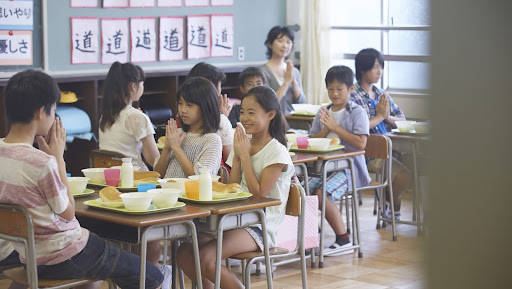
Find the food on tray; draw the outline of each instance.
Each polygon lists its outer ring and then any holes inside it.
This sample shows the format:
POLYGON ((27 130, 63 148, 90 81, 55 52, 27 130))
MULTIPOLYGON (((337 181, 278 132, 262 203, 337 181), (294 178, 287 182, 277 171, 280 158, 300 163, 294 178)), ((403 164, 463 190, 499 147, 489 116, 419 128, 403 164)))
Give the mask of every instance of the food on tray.
POLYGON ((107 186, 99 191, 99 195, 102 201, 107 202, 122 202, 122 198, 121 200, 120 195, 121 194, 116 188, 111 186, 107 186))
POLYGON ((158 172, 152 171, 134 171, 134 180, 142 181, 151 182, 157 181, 159 179, 160 175, 158 172))
POLYGON ((166 182, 170 183, 175 183, 176 181, 171 179, 166 182))
POLYGON ((337 137, 333 137, 330 143, 330 145, 339 145, 340 143, 340 139, 337 137))
POLYGON ((165 145, 165 136, 160 136, 162 137, 159 137, 157 142, 159 143, 157 144, 164 145, 165 145))
POLYGON ((212 182, 212 189, 214 192, 225 193, 229 193, 236 194, 240 192, 241 192, 241 188, 240 184, 234 183, 229 184, 225 184, 220 182, 212 182))

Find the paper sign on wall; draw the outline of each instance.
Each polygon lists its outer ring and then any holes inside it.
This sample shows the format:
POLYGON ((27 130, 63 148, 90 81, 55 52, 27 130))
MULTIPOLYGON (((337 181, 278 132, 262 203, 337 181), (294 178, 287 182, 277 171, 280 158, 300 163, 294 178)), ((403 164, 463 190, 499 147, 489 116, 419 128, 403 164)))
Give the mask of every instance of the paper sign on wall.
POLYGON ((99 47, 98 35, 99 33, 97 17, 71 17, 71 50, 72 64, 87 64, 98 63, 99 47))
POLYGON ((192 59, 205 58, 210 57, 211 42, 210 33, 210 15, 194 15, 192 16, 187 16, 187 53, 188 59, 192 59))
POLYGON ((209 0, 185 0, 185 6, 193 6, 197 7, 200 6, 208 6, 209 4, 209 0))
POLYGON ((139 17, 135 18, 131 18, 130 32, 131 34, 131 62, 152 62, 156 61, 156 42, 155 21, 155 17, 139 17))
POLYGON ((232 6, 233 4, 233 0, 211 0, 211 6, 232 6))
POLYGON ((103 8, 125 8, 129 6, 129 0, 103 0, 103 8))
POLYGON ((184 40, 184 17, 161 16, 160 19, 160 34, 159 61, 168 61, 183 60, 184 40))
POLYGON ((158 0, 157 5, 159 7, 181 7, 182 5, 182 0, 158 0))
POLYGON ((0 29, 11 30, 33 30, 33 1, 16 1, 0 0, 0 29))
POLYGON ((234 33, 233 26, 233 15, 212 15, 211 18, 212 42, 211 57, 229 57, 233 56, 233 47, 234 41, 233 37, 234 33))
POLYGON ((143 8, 154 7, 155 3, 155 0, 130 0, 130 7, 137 8, 143 8))
POLYGON ((0 65, 33 65, 33 50, 32 31, 0 31, 0 65))
POLYGON ((70 5, 73 8, 94 8, 98 7, 98 0, 71 0, 70 5))
POLYGON ((129 41, 128 18, 102 18, 101 21, 102 50, 102 64, 110 64, 116 61, 123 63, 128 61, 128 45, 129 41))

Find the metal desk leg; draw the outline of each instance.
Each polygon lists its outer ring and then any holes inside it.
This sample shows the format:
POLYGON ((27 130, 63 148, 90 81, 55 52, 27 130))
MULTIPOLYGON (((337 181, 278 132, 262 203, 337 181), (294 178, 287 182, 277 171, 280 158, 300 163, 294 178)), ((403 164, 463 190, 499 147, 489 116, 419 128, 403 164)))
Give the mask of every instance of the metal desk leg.
POLYGON ((147 238, 146 234, 147 230, 144 230, 141 237, 140 252, 141 265, 140 266, 141 271, 140 272, 140 277, 139 288, 141 289, 145 289, 145 283, 146 269, 147 249, 147 238))
POLYGON ((198 245, 197 232, 194 222, 191 220, 187 220, 185 223, 189 226, 191 233, 193 248, 193 252, 195 261, 196 273, 196 279, 198 280, 197 285, 198 289, 202 289, 202 280, 200 262, 198 245))
POLYGON ((324 255, 323 254, 324 235, 325 231, 324 229, 325 217, 325 207, 326 189, 325 191, 326 183, 326 173, 327 175, 326 169, 327 165, 330 161, 328 160, 323 163, 322 170, 322 191, 321 214, 320 226, 321 234, 320 232, 319 257, 319 268, 323 268, 324 265, 323 262, 324 255))
POLYGON ((269 253, 268 240, 266 225, 265 213, 264 213, 262 209, 257 210, 257 211, 260 217, 262 228, 263 235, 264 251, 266 269, 267 279, 267 287, 268 289, 272 289, 273 288, 272 277, 272 265, 270 261, 269 253))
MULTIPOLYGON (((363 255, 360 236, 360 229, 358 213, 358 209, 359 205, 358 200, 358 195, 356 190, 356 186, 354 166, 353 158, 348 158, 349 163, 349 167, 351 172, 352 192, 353 192, 352 201, 352 205, 353 213, 354 217, 352 221, 355 232, 352 233, 356 235, 357 236, 354 236, 353 240, 357 239, 358 251, 358 257, 362 259, 363 255)), ((354 243, 353 246, 355 245, 354 243)))
MULTIPOLYGON (((305 195, 308 196, 310 195, 309 192, 308 176, 307 167, 305 164, 306 163, 299 163, 294 165, 294 166, 300 167, 303 172, 304 179, 304 183, 305 195)), ((316 266, 316 264, 314 248, 312 248, 310 249, 311 255, 311 268, 315 268, 316 266)))

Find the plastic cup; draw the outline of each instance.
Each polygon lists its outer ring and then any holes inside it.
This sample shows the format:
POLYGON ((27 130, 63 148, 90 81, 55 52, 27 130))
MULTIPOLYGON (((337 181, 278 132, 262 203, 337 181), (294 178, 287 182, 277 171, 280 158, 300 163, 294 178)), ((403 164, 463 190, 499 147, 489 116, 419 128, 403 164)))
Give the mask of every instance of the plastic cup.
POLYGON ((140 192, 147 192, 147 191, 152 189, 156 189, 156 184, 148 183, 144 184, 139 184, 137 187, 137 191, 140 192))
POLYGON ((309 137, 297 137, 296 139, 297 143, 297 147, 300 149, 307 149, 308 147, 308 141, 309 137))
POLYGON ((120 169, 105 169, 104 172, 105 179, 107 187, 108 186, 113 186, 117 187, 119 185, 120 177, 120 169))

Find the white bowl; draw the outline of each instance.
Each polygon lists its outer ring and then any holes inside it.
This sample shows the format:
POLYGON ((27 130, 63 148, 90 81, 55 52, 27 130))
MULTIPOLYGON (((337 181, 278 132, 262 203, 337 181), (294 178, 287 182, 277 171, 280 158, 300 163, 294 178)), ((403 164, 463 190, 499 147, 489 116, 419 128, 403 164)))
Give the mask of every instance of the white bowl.
POLYGON ((332 140, 333 139, 327 138, 310 138, 308 139, 309 143, 309 149, 318 150, 326 150, 329 146, 329 145, 332 140))
POLYGON ((120 195, 120 196, 123 201, 124 205, 127 210, 138 211, 144 211, 148 209, 151 204, 152 199, 154 195, 155 194, 144 192, 134 192, 132 193, 124 193, 120 195))
POLYGON ((159 189, 156 189, 148 190, 148 193, 152 193, 156 194, 154 195, 152 200, 154 205, 158 208, 166 208, 171 207, 175 205, 178 199, 178 198, 183 191, 178 189, 174 189, 163 188, 159 189))
POLYGON ((291 143, 296 145, 297 144, 296 139, 298 137, 306 137, 309 135, 305 134, 286 134, 286 136, 287 142, 291 142, 291 143))
POLYGON ((183 191, 184 193, 185 189, 185 184, 184 186, 185 181, 190 180, 186 178, 164 178, 166 179, 161 179, 157 181, 160 183, 161 188, 177 189, 183 191), (169 182, 170 180, 175 181, 173 182, 169 182))
POLYGON ((397 128, 398 128, 400 132, 410 132, 414 129, 413 124, 416 122, 414 121, 396 121, 397 128))
POLYGON ((430 131, 430 123, 428 122, 417 122, 413 124, 414 129, 416 132, 417 133, 429 133, 430 131))
POLYGON ((293 109, 295 113, 304 113, 314 115, 316 115, 318 111, 321 107, 320 105, 306 104, 292 104, 293 109))
MULTIPOLYGON (((193 180, 199 180, 199 175, 192 175, 188 177, 188 179, 193 180)), ((220 177, 221 176, 215 175, 211 175, 212 181, 219 181, 220 177)))
MULTIPOLYGON (((140 167, 138 166, 133 166, 133 170, 135 171, 139 171, 140 169, 140 167)), ((121 169, 121 166, 112 166, 111 169, 121 169)))
POLYGON ((86 168, 88 169, 83 169, 81 170, 85 177, 89 177, 91 183, 102 184, 106 184, 105 180, 104 171, 107 168, 86 168))
POLYGON ((90 179, 89 177, 68 177, 68 181, 72 194, 80 194, 84 192, 86 188, 87 184, 90 179))

